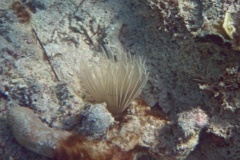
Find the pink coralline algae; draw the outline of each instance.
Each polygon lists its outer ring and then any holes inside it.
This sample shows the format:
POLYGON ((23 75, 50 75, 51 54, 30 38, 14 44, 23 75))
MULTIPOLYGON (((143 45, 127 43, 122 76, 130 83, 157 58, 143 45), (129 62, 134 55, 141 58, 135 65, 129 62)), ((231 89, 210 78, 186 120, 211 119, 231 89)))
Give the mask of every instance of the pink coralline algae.
POLYGON ((178 114, 178 118, 177 122, 179 127, 184 131, 185 136, 188 136, 193 134, 197 131, 198 131, 204 127, 208 124, 208 117, 206 113, 201 109, 199 108, 198 108, 178 114))

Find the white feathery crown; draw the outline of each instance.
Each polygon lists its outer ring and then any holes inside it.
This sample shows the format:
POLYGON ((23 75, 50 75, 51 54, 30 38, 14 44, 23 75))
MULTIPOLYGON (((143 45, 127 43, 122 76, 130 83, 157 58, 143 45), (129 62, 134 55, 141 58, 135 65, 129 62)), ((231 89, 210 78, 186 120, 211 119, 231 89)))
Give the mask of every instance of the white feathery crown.
POLYGON ((105 102, 107 105, 107 109, 114 115, 118 115, 124 112, 130 104, 140 93, 142 89, 146 83, 148 78, 148 73, 146 69, 145 63, 145 59, 139 56, 133 56, 125 51, 121 51, 118 55, 114 55, 112 51, 108 52, 105 52, 105 54, 99 54, 100 58, 99 62, 90 66, 87 62, 82 61, 80 68, 80 78, 85 88, 90 95, 99 103, 105 102))

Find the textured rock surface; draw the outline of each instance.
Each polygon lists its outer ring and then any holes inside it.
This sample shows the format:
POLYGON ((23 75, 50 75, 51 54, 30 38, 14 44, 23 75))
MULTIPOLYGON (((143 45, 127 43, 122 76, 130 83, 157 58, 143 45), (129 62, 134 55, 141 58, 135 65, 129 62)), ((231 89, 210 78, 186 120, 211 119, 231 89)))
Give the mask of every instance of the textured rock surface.
POLYGON ((53 157, 54 155, 54 151, 59 141, 71 135, 71 133, 65 131, 61 131, 50 128, 40 121, 40 119, 33 112, 33 111, 27 108, 23 107, 14 107, 9 110, 8 117, 8 121, 11 127, 12 133, 18 142, 18 143, 27 148, 39 154, 49 157, 53 157))
POLYGON ((134 55, 145 56, 150 74, 148 82, 141 97, 151 108, 144 105, 134 105, 130 107, 123 121, 115 125, 106 136, 109 140, 121 148, 129 150, 135 146, 146 147, 151 155, 158 155, 157 159, 175 159, 179 157, 190 160, 195 159, 239 159, 239 110, 240 106, 239 77, 240 57, 238 52, 239 40, 239 23, 237 18, 240 10, 238 1, 179 0, 126 0, 86 1, 26 0, 18 1, 24 6, 19 10, 12 7, 12 1, 2 0, 0 4, 0 142, 0 159, 4 160, 10 158, 19 159, 46 159, 41 156, 24 149, 14 141, 6 124, 6 118, 7 110, 15 105, 25 106, 33 110, 43 122, 54 128, 69 130, 73 130, 79 125, 78 116, 86 101, 93 101, 80 84, 78 73, 78 64, 81 58, 94 63, 99 60, 95 53, 100 51, 100 45, 108 45, 115 51, 122 47, 134 55), (178 118, 199 109, 209 116, 209 125, 204 129, 197 131, 190 125, 185 126, 185 118, 178 118), (187 134, 192 136, 193 141, 186 141, 182 143, 181 139, 185 140, 187 134), (30 15, 29 21, 21 15, 30 15), (230 32, 233 28, 233 34, 227 32, 223 22, 230 32), (232 17, 226 20, 227 13, 232 17), (126 147, 126 142, 130 143, 126 147))
POLYGON ((111 125, 113 125, 114 119, 111 114, 107 111, 106 106, 107 105, 101 104, 98 104, 94 105, 87 105, 85 106, 83 111, 80 114, 81 123, 81 127, 79 128, 78 132, 83 134, 87 136, 91 136, 93 138, 99 138, 104 135, 105 135, 111 125))

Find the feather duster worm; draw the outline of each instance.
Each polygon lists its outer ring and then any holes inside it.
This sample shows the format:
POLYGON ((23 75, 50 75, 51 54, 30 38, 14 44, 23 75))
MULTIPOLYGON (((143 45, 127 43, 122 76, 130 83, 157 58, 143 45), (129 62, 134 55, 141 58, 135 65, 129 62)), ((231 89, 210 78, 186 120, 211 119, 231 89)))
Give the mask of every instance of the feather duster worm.
POLYGON ((133 56, 126 52, 122 51, 116 55, 110 51, 103 54, 99 54, 101 60, 96 64, 89 65, 89 63, 82 61, 80 65, 80 72, 79 76, 85 88, 95 100, 99 103, 105 102, 107 105, 107 109, 114 115, 120 115, 128 108, 130 104, 140 93, 142 89, 145 85, 147 81, 148 77, 148 73, 145 64, 145 59, 139 56, 133 56))

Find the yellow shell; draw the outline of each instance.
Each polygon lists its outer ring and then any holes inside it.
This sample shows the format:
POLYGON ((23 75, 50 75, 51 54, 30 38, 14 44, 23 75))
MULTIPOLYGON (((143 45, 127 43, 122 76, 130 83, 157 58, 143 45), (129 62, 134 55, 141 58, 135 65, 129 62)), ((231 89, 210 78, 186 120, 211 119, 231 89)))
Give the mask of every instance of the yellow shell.
POLYGON ((233 35, 235 31, 236 33, 236 28, 234 26, 234 21, 230 13, 226 12, 224 20, 223 27, 228 36, 232 39, 233 39, 233 35))

